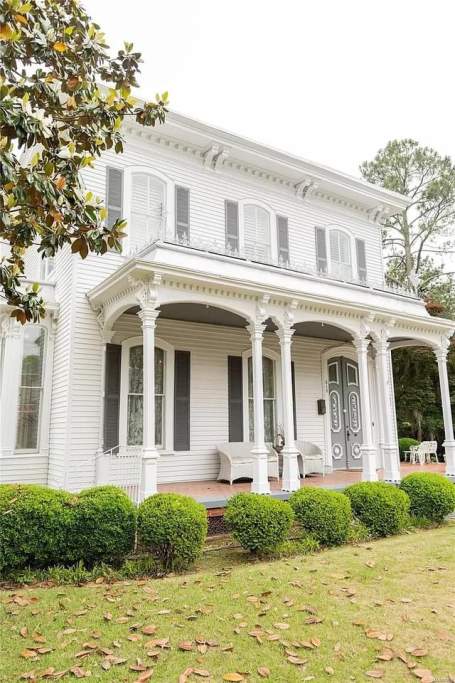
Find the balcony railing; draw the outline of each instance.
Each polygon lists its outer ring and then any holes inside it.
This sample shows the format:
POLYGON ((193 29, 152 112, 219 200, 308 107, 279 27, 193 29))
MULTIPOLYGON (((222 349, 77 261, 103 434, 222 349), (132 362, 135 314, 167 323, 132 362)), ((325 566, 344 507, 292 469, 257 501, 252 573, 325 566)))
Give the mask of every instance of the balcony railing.
POLYGON ((330 273, 319 270, 311 264, 303 260, 298 260, 292 257, 288 260, 274 259, 268 256, 268 250, 262 245, 248 245, 247 254, 242 248, 232 249, 223 241, 214 239, 210 240, 192 236, 188 239, 178 239, 174 236, 157 234, 141 247, 137 247, 134 251, 128 251, 127 256, 140 256, 145 254, 156 244, 171 244, 210 254, 226 256, 241 262, 265 265, 291 272, 319 278, 335 282, 343 282, 364 288, 382 291, 415 299, 419 298, 413 290, 401 286, 386 284, 382 281, 369 279, 363 280, 354 277, 352 273, 349 273, 349 269, 344 269, 345 272, 330 273))

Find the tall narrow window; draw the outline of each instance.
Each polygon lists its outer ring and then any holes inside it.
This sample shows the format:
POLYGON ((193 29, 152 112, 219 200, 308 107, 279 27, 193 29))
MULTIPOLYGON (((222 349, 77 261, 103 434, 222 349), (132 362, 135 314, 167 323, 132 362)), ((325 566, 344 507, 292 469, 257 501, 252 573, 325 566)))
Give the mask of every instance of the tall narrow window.
POLYGON ((190 232, 190 220, 189 197, 189 189, 179 186, 175 186, 175 200, 176 234, 176 240, 182 244, 188 244, 190 232))
POLYGON ((327 251, 326 232, 325 228, 315 226, 315 237, 316 259, 316 266, 319 273, 325 274, 328 272, 327 251))
MULTIPOLYGON (((143 441, 143 345, 131 347, 129 354, 128 390, 127 407, 127 445, 141 445, 143 441)), ((155 346, 155 443, 158 448, 162 447, 164 438, 165 372, 165 352, 160 348, 155 346)))
POLYGON ((351 241, 349 235, 340 230, 334 229, 330 231, 330 246, 331 268, 331 272, 334 276, 344 280, 352 280, 352 274, 351 241))
POLYGON ((238 255, 239 251, 239 219, 238 202, 227 200, 225 202, 225 235, 226 249, 229 254, 238 255))
POLYGON ((277 236, 278 258, 280 265, 289 266, 289 239, 288 222, 288 218, 284 216, 277 216, 277 236))
POLYGON ((129 229, 129 247, 134 251, 142 248, 148 244, 162 237, 162 228, 165 216, 165 186, 163 181, 155 176, 141 172, 133 172, 131 183, 131 225, 129 229))
POLYGON ((268 262, 270 259, 271 248, 270 225, 270 216, 268 211, 257 205, 244 205, 244 228, 245 254, 248 259, 261 262, 268 262))
POLYGON ((122 218, 123 206, 123 171, 120 169, 112 167, 106 167, 106 196, 107 218, 107 223, 108 227, 112 227, 117 219, 122 218))
POLYGON ((356 250, 357 264, 358 278, 361 283, 367 283, 367 272, 366 253, 366 249, 365 240, 356 237, 356 250))
POLYGON ((31 325, 25 327, 24 332, 21 380, 19 389, 18 416, 16 446, 16 450, 38 450, 39 444, 39 434, 40 414, 43 385, 43 372, 45 337, 45 330, 39 326, 31 325))
MULTIPOLYGON (((276 403, 275 374, 274 361, 263 355, 263 391, 264 413, 264 442, 269 443, 274 442, 276 429, 276 403)), ((252 357, 248 357, 248 397, 249 419, 249 441, 254 442, 254 403, 253 380, 253 372, 252 357)))
POLYGON ((45 281, 50 280, 53 276, 55 269, 55 257, 50 256, 42 259, 40 266, 40 276, 41 280, 45 281))

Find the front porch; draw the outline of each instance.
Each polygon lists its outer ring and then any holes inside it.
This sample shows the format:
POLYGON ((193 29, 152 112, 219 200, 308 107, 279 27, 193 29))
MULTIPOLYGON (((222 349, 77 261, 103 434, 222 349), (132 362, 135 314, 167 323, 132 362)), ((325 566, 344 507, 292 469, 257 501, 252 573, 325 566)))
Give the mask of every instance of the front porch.
MULTIPOLYGON (((224 508, 228 499, 239 492, 250 491, 251 483, 247 481, 238 482, 231 485, 220 481, 191 481, 180 483, 158 484, 158 493, 170 492, 183 494, 191 497, 203 504, 209 509, 224 508)), ((324 476, 316 474, 310 475, 300 480, 300 486, 316 486, 336 490, 341 490, 361 480, 363 475, 361 470, 340 470, 329 473, 324 476)), ((423 471, 444 474, 445 470, 444 463, 434 463, 422 465, 401 463, 400 470, 401 478, 413 472, 419 472, 423 471)), ((282 479, 277 480, 270 480, 271 496, 287 499, 290 494, 282 491, 282 479)), ((384 470, 378 470, 378 476, 379 480, 384 480, 384 470)))

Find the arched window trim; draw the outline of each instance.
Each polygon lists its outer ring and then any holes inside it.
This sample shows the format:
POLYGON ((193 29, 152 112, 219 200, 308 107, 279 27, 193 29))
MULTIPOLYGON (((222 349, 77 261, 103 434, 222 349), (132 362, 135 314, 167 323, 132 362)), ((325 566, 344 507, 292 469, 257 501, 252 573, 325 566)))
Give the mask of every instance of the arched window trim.
MULTIPOLYGON (((124 184, 123 188, 124 194, 123 211, 129 227, 132 225, 132 203, 131 199, 132 187, 132 178, 134 173, 141 173, 155 177, 163 182, 165 189, 165 198, 164 217, 162 229, 162 239, 173 233, 174 221, 175 187, 174 181, 153 166, 139 165, 128 166, 123 168, 124 178, 124 184)), ((124 252, 127 253, 130 249, 130 239, 128 235, 124 241, 124 252)))
MULTIPOLYGON (((173 434, 174 384, 174 347, 170 344, 157 336, 155 339, 155 346, 163 350, 165 354, 165 370, 164 441, 159 452, 172 452, 174 440, 173 434)), ((127 446, 127 411, 129 379, 129 353, 131 348, 135 346, 143 346, 143 335, 126 339, 122 342, 121 369, 120 398, 119 431, 119 443, 121 449, 134 449, 138 446, 127 446)))
POLYGON ((239 241, 241 252, 244 253, 245 247, 245 207, 251 205, 259 207, 268 212, 270 221, 270 258, 273 263, 278 260, 277 248, 277 212, 268 204, 254 197, 245 197, 239 200, 238 199, 239 215, 239 241))
POLYGON ((14 432, 14 454, 23 454, 36 453, 40 452, 43 440, 44 429, 48 426, 45 417, 48 410, 47 403, 49 399, 45 381, 48 364, 49 331, 45 325, 39 324, 26 325, 22 330, 21 339, 21 346, 19 370, 19 374, 17 388, 17 396, 15 408, 14 424, 10 425, 14 432), (40 395, 38 417, 38 424, 36 440, 36 446, 29 448, 17 448, 17 434, 19 423, 19 408, 20 390, 22 386, 22 373, 24 356, 25 334, 25 330, 32 327, 38 328, 44 332, 44 337, 42 361, 41 372, 40 395))
MULTIPOLYGON (((274 371, 276 406, 276 429, 283 422, 281 382, 281 363, 280 354, 268 348, 263 348, 262 355, 270 359, 274 362, 274 371)), ((242 353, 242 371, 243 393, 243 440, 249 443, 249 409, 248 402, 249 398, 248 393, 248 359, 252 357, 252 352, 250 348, 242 353)))
POLYGON ((351 261, 351 275, 350 279, 356 279, 358 270, 357 267, 357 261, 355 243, 355 237, 351 230, 336 224, 331 224, 326 226, 327 242, 328 266, 328 271, 330 275, 335 275, 333 267, 332 256, 331 241, 330 237, 332 232, 336 231, 344 234, 348 237, 349 241, 351 261))

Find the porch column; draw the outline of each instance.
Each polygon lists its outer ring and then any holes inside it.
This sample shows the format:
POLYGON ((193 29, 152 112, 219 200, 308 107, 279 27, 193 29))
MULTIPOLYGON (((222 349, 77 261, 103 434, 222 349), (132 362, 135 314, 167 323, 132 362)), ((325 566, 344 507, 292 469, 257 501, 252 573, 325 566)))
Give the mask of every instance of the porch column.
POLYGON ((155 443, 155 334, 156 320, 160 312, 153 307, 145 305, 138 314, 142 322, 143 336, 143 438, 142 461, 141 496, 142 500, 157 492, 157 466, 159 455, 155 443))
POLYGON ((447 367, 448 344, 439 347, 434 350, 438 365, 440 388, 444 424, 445 438, 444 444, 446 465, 446 476, 455 479, 455 443, 452 414, 447 367))
POLYGON ((378 478, 376 467, 376 449, 373 442, 371 412, 368 369, 368 353, 369 339, 358 337, 354 340, 354 344, 357 350, 361 404, 361 417, 363 440, 361 448, 363 466, 362 479, 365 481, 376 481, 378 478))
POLYGON ((252 349, 253 389, 254 417, 254 436, 255 440, 252 452, 254 457, 253 474, 253 479, 251 487, 252 492, 263 494, 270 494, 270 489, 268 478, 268 451, 265 445, 264 438, 264 416, 263 383, 262 340, 265 327, 262 322, 255 322, 248 326, 248 330, 250 334, 252 349))
POLYGON ((292 382, 291 345, 294 332, 290 325, 286 324, 276 332, 280 340, 281 360, 282 398, 284 431, 285 445, 282 452, 283 459, 282 482, 282 490, 287 491, 294 491, 300 489, 300 480, 298 464, 298 452, 295 445, 294 434, 295 427, 294 420, 292 382))
POLYGON ((0 455, 8 456, 13 454, 16 446, 17 414, 23 347, 23 330, 21 324, 11 317, 5 317, 2 323, 3 351, 2 373, 0 377, 0 455))
POLYGON ((376 354, 376 360, 377 376, 379 403, 378 407, 381 413, 383 432, 384 479, 386 481, 393 483, 399 483, 401 478, 400 473, 400 465, 398 444, 395 436, 394 419, 393 414, 395 410, 395 405, 393 391, 390 382, 390 355, 389 344, 386 339, 381 337, 376 339, 373 344, 376 354))

